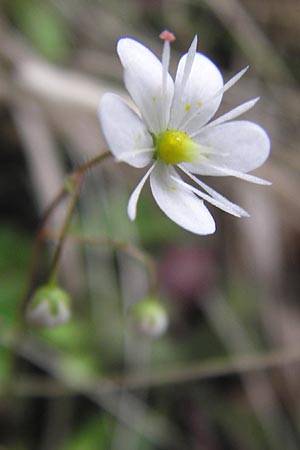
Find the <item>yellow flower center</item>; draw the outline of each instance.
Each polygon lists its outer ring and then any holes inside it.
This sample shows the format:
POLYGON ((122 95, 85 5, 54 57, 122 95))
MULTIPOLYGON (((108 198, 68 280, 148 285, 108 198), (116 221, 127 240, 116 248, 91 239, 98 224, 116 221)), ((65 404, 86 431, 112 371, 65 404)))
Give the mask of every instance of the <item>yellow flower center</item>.
POLYGON ((192 162, 196 161, 198 154, 198 146, 186 133, 175 130, 167 130, 157 136, 155 140, 156 156, 162 160, 167 164, 171 164, 174 165, 183 162, 192 162))

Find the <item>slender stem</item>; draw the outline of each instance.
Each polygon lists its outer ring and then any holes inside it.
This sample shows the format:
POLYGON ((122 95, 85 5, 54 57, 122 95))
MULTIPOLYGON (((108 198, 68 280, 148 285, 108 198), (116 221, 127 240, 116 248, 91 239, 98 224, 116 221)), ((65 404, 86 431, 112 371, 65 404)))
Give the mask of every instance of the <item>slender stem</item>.
POLYGON ((156 294, 158 289, 158 282, 157 275, 156 264, 153 258, 147 253, 143 250, 137 247, 132 244, 121 242, 115 241, 111 241, 110 244, 114 246, 114 248, 118 249, 128 254, 134 258, 142 263, 147 268, 149 276, 149 295, 156 294))
MULTIPOLYGON (((156 264, 153 258, 148 253, 132 244, 108 238, 97 238, 80 236, 74 233, 69 233, 66 239, 71 239, 84 244, 91 245, 105 245, 110 246, 127 254, 139 261, 145 266, 149 274, 150 294, 156 294, 158 287, 156 264)), ((59 240, 59 233, 54 231, 45 229, 43 235, 43 239, 47 240, 48 239, 54 240, 59 240)))
POLYGON ((48 206, 40 220, 39 226, 39 230, 36 237, 32 253, 30 274, 25 294, 22 302, 21 303, 21 313, 24 314, 24 309, 26 305, 27 300, 31 294, 32 288, 35 284, 36 280, 36 276, 40 254, 44 240, 44 224, 46 223, 52 212, 59 204, 64 197, 67 193, 66 187, 63 187, 48 206))
MULTIPOLYGON (((105 394, 113 392, 118 392, 125 387, 131 390, 160 387, 166 385, 185 383, 195 381, 199 381, 245 373, 258 372, 281 369, 285 366, 291 366, 298 365, 300 361, 300 351, 298 346, 286 346, 266 352, 248 354, 241 356, 229 357, 216 357, 202 360, 175 367, 161 368, 157 368, 147 371, 147 373, 133 372, 117 375, 108 375, 94 379, 81 379, 78 385, 72 384, 73 387, 84 387, 92 392, 105 394)), ((24 335, 22 340, 16 341, 13 339, 2 337, 0 340, 2 346, 13 349, 16 354, 21 355, 26 359, 49 371, 49 367, 54 364, 55 359, 51 350, 51 356, 50 358, 48 348, 25 336, 24 335)), ((62 374, 66 375, 65 370, 62 374)), ((56 374, 59 369, 57 367, 56 374)), ((53 370, 49 372, 53 374, 53 370)))
POLYGON ((75 209, 80 188, 81 180, 86 171, 99 164, 109 156, 111 155, 111 151, 107 151, 90 160, 78 167, 69 178, 72 184, 71 198, 68 207, 64 222, 60 231, 56 248, 53 257, 49 272, 49 283, 55 283, 58 267, 63 247, 65 240, 73 215, 75 209))
POLYGON ((49 283, 55 283, 58 268, 58 264, 60 259, 63 247, 65 240, 73 215, 75 209, 80 188, 80 181, 79 177, 74 183, 74 189, 72 193, 63 225, 59 233, 57 244, 53 257, 49 271, 49 283))
POLYGON ((114 377, 106 378, 107 386, 104 378, 96 383, 108 389, 116 389, 116 385, 136 390, 147 387, 160 387, 165 385, 185 383, 194 381, 198 381, 228 376, 236 374, 240 375, 253 372, 262 372, 269 370, 279 369, 286 366, 299 364, 300 358, 300 352, 298 347, 285 347, 262 353, 255 353, 241 356, 218 358, 211 358, 182 366, 160 369, 154 369, 142 374, 137 372, 114 377))
MULTIPOLYGON (((33 286, 35 285, 37 273, 39 265, 38 264, 44 239, 44 235, 45 231, 44 226, 47 221, 54 210, 65 196, 67 195, 69 191, 66 183, 60 190, 46 209, 40 221, 39 231, 38 231, 35 242, 32 256, 30 274, 28 283, 25 294, 21 302, 21 306, 20 310, 23 317, 24 310, 32 292, 33 286)), ((88 170, 100 163, 111 155, 110 151, 105 151, 96 157, 81 165, 69 176, 69 180, 76 183, 76 180, 80 179, 83 174, 88 170)), ((53 267, 53 262, 51 266, 53 267)))
POLYGON ((95 166, 99 164, 104 160, 112 155, 110 151, 106 151, 88 161, 80 166, 73 172, 73 176, 76 175, 80 177, 82 175, 88 170, 95 166))
POLYGON ((40 220, 39 229, 41 232, 43 226, 50 216, 53 211, 59 204, 63 198, 67 195, 68 191, 66 187, 67 186, 65 186, 61 188, 61 189, 53 199, 44 212, 40 220))
MULTIPOLYGON (((23 298, 21 299, 19 311, 19 319, 15 331, 14 338, 16 343, 20 341, 22 335, 26 328, 26 323, 24 320, 24 312, 31 295, 36 282, 40 256, 43 242, 44 242, 44 226, 50 216, 61 201, 70 190, 67 183, 60 189, 60 190, 46 209, 40 221, 40 226, 35 241, 32 255, 30 272, 26 289, 23 298)), ((54 281, 56 276, 57 268, 65 239, 72 217, 75 208, 80 186, 81 179, 87 170, 99 164, 104 160, 111 155, 111 151, 106 151, 94 158, 78 167, 69 177, 72 184, 72 190, 71 197, 65 220, 60 231, 57 245, 50 268, 49 282, 54 281)), ((15 365, 15 353, 10 364, 15 365)), ((9 390, 13 389, 11 382, 7 389, 9 390)))

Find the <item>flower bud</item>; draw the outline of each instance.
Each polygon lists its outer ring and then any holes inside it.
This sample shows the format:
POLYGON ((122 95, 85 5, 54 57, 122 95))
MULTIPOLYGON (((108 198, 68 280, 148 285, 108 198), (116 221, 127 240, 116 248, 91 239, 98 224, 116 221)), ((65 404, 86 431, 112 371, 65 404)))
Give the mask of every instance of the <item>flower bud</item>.
POLYGON ((70 298, 66 291, 54 285, 45 285, 39 288, 38 288, 27 307, 26 316, 27 321, 32 325, 38 327, 45 327, 49 328, 64 324, 69 321, 71 315, 70 306, 70 298))
POLYGON ((141 333, 149 337, 159 337, 164 334, 168 326, 169 320, 166 310, 162 303, 153 297, 147 297, 133 306, 131 313, 132 313, 132 318, 135 328, 141 333))

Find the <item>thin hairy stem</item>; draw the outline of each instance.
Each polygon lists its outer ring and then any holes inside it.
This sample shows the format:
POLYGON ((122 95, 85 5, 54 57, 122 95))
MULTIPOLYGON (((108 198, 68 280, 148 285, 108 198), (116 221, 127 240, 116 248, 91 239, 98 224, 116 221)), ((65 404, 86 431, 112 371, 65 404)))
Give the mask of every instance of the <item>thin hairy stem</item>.
MULTIPOLYGON (((23 317, 24 310, 32 292, 33 288, 36 283, 36 280, 41 252, 44 241, 44 234, 45 230, 44 227, 49 218, 61 201, 70 191, 70 186, 66 183, 60 190, 46 209, 40 220, 39 230, 36 237, 32 255, 31 265, 29 279, 26 291, 23 299, 21 303, 21 314, 23 317)), ((99 164, 111 155, 111 151, 106 151, 94 158, 82 164, 69 175, 68 179, 71 183, 72 187, 76 189, 76 184, 80 184, 81 177, 90 169, 99 164)), ((61 250, 56 249, 50 271, 54 271, 54 267, 57 263, 59 258, 61 250), (57 261, 55 264, 54 259, 57 261)), ((63 228, 66 234, 68 226, 62 225, 62 226, 61 241, 63 242, 59 245, 62 247, 64 239, 63 228)), ((69 220, 67 216, 65 220, 69 220)), ((73 193, 71 193, 72 197, 73 193)))
MULTIPOLYGON (((98 238, 81 236, 74 233, 68 233, 67 239, 74 240, 83 244, 95 246, 95 245, 104 246, 108 246, 120 251, 124 252, 143 264, 146 268, 148 272, 149 278, 150 289, 150 294, 156 294, 158 287, 156 264, 154 260, 150 254, 139 248, 133 244, 108 238, 98 238)), ((59 232, 51 230, 45 229, 43 235, 43 240, 59 240, 59 232)))
POLYGON ((64 221, 58 237, 57 244, 50 267, 49 274, 49 283, 55 283, 59 263, 62 252, 63 247, 68 230, 73 216, 77 201, 80 189, 81 179, 80 177, 74 177, 73 184, 74 185, 64 221))

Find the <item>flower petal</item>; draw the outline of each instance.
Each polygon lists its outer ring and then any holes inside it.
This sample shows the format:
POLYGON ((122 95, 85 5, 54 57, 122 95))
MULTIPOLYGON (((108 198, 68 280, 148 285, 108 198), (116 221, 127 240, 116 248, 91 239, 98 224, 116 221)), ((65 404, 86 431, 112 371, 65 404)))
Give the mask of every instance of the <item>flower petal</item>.
MULTIPOLYGON (((214 203, 217 207, 238 217, 249 217, 249 213, 239 206, 235 204, 216 191, 201 180, 186 170, 181 166, 178 167, 191 179, 203 189, 208 193, 210 198, 206 201, 209 201, 212 205, 211 197, 219 203, 214 203)), ((203 199, 205 199, 202 194, 201 194, 203 199)))
POLYGON ((189 54, 184 55, 180 60, 177 71, 175 83, 175 89, 174 100, 172 105, 170 122, 168 127, 172 129, 178 129, 189 134, 197 130, 206 123, 215 113, 218 108, 222 98, 223 78, 217 66, 208 58, 200 53, 196 53, 194 59, 187 82, 184 80, 185 76, 186 61, 189 59, 189 54), (219 95, 215 95, 219 91, 219 95), (185 86, 182 85, 184 81, 185 86))
POLYGON ((100 120, 105 138, 112 152, 117 159, 124 160, 129 164, 135 167, 143 167, 150 163, 153 156, 154 148, 152 152, 143 150, 151 149, 153 146, 152 138, 145 125, 135 112, 119 97, 115 94, 107 93, 101 98, 99 113, 100 120))
POLYGON ((212 234, 215 230, 215 223, 213 218, 210 213, 201 200, 200 200, 191 192, 186 187, 175 184, 171 177, 177 176, 176 171, 170 166, 158 162, 150 177, 150 183, 153 195, 158 205, 167 216, 181 227, 194 233, 202 235, 212 234))
POLYGON ((153 164, 140 181, 132 193, 129 200, 127 209, 128 215, 131 220, 135 220, 136 216, 137 203, 142 189, 149 176, 153 170, 155 166, 155 164, 153 164))
POLYGON ((156 133, 165 128, 169 118, 169 113, 174 91, 174 84, 171 76, 167 74, 165 90, 163 93, 163 76, 162 65, 158 58, 147 48, 139 42, 129 38, 123 38, 118 41, 117 50, 124 69, 124 79, 126 87, 132 98, 139 108, 148 128, 152 132, 156 133))
POLYGON ((253 99, 248 101, 234 108, 216 119, 209 123, 201 129, 194 133, 189 136, 193 139, 198 135, 199 135, 205 131, 209 128, 214 127, 221 124, 226 122, 231 121, 236 118, 253 108, 260 98, 261 97, 257 97, 253 99))
POLYGON ((247 121, 235 121, 226 123, 205 130, 194 140, 199 144, 212 149, 213 151, 205 156, 205 150, 202 158, 199 162, 192 164, 188 163, 182 164, 184 168, 193 173, 207 175, 229 175, 228 171, 243 173, 253 170, 263 164, 270 152, 270 140, 264 129, 255 123, 247 121))
POLYGON ((195 57, 197 51, 197 47, 198 39, 196 34, 186 55, 185 61, 184 68, 181 78, 181 83, 180 90, 183 91, 190 76, 190 75, 193 65, 195 57))

